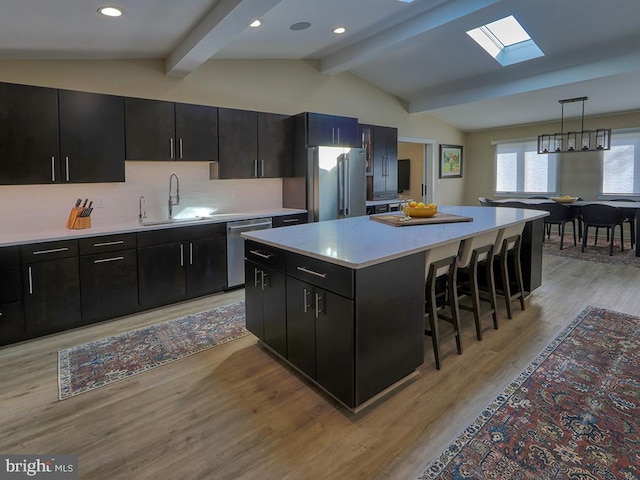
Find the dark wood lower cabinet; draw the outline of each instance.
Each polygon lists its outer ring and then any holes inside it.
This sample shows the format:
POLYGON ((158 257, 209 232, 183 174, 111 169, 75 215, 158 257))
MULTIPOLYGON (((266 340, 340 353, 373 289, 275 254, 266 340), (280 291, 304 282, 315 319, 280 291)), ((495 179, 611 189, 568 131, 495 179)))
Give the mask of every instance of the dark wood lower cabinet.
POLYGON ((161 245, 142 248, 138 249, 138 267, 139 299, 141 307, 148 308, 175 302, 182 300, 186 297, 186 272, 184 266, 185 256, 184 245, 180 243, 165 245, 161 245))
POLYGON ((78 256, 71 257, 32 263, 23 265, 23 294, 25 322, 27 331, 30 336, 55 332, 81 325, 81 314, 80 289, 78 256))
POLYGON ((0 345, 5 345, 22 340, 25 336, 25 328, 21 310, 21 303, 17 301, 13 302, 0 304, 0 345))
POLYGON ((196 297, 222 291, 224 289, 226 281, 226 236, 219 236, 219 237, 187 242, 184 245, 185 253, 189 254, 185 262, 187 274, 186 277, 186 292, 188 297, 196 297))
POLYGON ((91 323, 132 313, 138 309, 137 255, 135 249, 126 250, 85 256, 80 256, 81 299, 83 324, 91 323))

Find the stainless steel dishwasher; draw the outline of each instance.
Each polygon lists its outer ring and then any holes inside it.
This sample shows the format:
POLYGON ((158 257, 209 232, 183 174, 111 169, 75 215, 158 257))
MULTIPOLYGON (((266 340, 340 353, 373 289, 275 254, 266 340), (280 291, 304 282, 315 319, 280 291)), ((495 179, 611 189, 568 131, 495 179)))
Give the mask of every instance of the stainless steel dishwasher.
POLYGON ((272 218, 261 218, 259 219, 246 220, 227 223, 227 288, 231 288, 244 284, 245 280, 244 275, 244 241, 240 234, 243 232, 272 228, 272 218))

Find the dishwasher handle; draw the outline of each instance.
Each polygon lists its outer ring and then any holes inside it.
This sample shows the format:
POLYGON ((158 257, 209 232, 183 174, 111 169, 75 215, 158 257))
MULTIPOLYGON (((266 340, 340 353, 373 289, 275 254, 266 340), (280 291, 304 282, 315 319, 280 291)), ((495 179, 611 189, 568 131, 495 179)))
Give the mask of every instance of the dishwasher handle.
POLYGON ((269 222, 264 222, 245 225, 238 225, 228 224, 227 229, 229 234, 237 234, 254 230, 258 230, 272 227, 272 221, 267 221, 269 222))

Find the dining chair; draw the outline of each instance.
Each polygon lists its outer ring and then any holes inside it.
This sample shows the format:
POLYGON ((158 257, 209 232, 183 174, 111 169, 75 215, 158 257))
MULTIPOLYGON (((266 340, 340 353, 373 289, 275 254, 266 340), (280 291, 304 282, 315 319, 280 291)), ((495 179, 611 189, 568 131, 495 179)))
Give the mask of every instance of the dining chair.
POLYGON ((558 225, 560 238, 560 249, 562 250, 564 246, 564 236, 566 224, 570 222, 573 228, 573 235, 574 245, 577 245, 576 232, 577 231, 576 226, 577 213, 569 206, 557 203, 540 203, 542 204, 530 205, 529 208, 550 212, 549 215, 543 218, 545 229, 543 233, 543 242, 545 233, 549 240, 552 225, 558 225))
POLYGON ((426 283, 425 310, 425 315, 428 319, 429 325, 424 331, 425 335, 431 336, 434 351, 435 365, 438 371, 441 367, 441 358, 439 320, 445 320, 453 325, 458 355, 462 353, 459 320, 459 309, 457 289, 457 261, 460 242, 453 242, 428 250, 425 255, 425 279, 426 283), (445 288, 438 288, 438 280, 446 282, 445 288), (449 307, 450 315, 445 314, 443 309, 449 307))
POLYGON ((613 255, 613 244, 616 226, 620 226, 621 244, 621 251, 624 251, 623 223, 626 217, 626 213, 625 209, 601 204, 589 204, 582 206, 582 218, 584 227, 581 251, 584 252, 586 245, 586 241, 589 227, 592 226, 598 228, 606 228, 610 231, 609 240, 609 255, 613 255))
MULTIPOLYGON (((630 228, 630 234, 631 248, 635 248, 635 234, 636 226, 635 228, 636 210, 634 209, 625 209, 626 216, 624 221, 629 224, 630 228)), ((615 198, 610 201, 623 202, 636 202, 636 200, 631 198, 615 198)))

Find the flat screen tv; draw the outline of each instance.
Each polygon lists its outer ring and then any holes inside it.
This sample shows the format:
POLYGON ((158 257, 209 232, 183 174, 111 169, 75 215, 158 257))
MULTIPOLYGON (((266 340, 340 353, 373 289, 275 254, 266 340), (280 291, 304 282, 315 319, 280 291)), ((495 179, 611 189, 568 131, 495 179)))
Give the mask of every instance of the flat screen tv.
POLYGON ((410 159, 398 159, 398 193, 401 193, 406 190, 410 190, 410 159))

